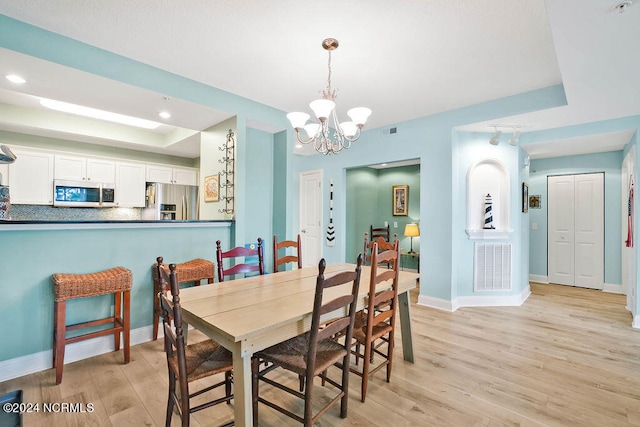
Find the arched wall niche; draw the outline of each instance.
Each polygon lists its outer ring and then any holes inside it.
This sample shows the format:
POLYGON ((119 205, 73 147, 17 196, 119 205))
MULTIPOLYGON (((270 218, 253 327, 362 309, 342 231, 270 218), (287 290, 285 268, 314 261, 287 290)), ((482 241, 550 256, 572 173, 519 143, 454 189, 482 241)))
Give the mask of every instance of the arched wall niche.
POLYGON ((487 158, 472 164, 467 173, 467 215, 466 232, 470 239, 506 239, 512 231, 510 227, 510 183, 508 170, 502 162, 496 159, 487 158), (491 195, 494 229, 484 229, 485 209, 485 202, 487 194, 491 195))

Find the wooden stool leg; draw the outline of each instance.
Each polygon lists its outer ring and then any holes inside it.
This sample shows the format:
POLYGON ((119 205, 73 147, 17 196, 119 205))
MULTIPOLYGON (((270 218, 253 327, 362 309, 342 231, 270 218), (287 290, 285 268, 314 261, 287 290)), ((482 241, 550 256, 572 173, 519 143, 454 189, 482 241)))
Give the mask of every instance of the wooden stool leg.
POLYGON ((65 349, 66 323, 66 301, 56 301, 54 304, 54 329, 55 333, 54 340, 54 366, 56 370, 56 384, 61 384, 62 379, 65 349))
POLYGON ((130 291, 128 290, 123 292, 124 302, 123 327, 124 346, 124 350, 125 364, 130 362, 130 291))
MULTIPOLYGON (((114 311, 113 315, 114 323, 115 328, 118 324, 118 323, 122 324, 122 296, 121 292, 114 292, 114 311)), ((115 351, 119 351, 120 347, 120 339, 121 341, 120 331, 115 331, 114 333, 115 351)))

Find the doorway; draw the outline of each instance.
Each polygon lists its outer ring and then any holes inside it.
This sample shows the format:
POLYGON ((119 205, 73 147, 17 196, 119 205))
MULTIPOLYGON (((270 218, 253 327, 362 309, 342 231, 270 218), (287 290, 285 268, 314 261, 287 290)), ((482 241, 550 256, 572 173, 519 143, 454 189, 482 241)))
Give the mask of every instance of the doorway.
POLYGON ((548 276, 549 283, 597 289, 603 289, 604 285, 604 173, 587 173, 587 174, 553 176, 548 177, 548 276))
POLYGON ((322 170, 303 171, 300 175, 300 186, 299 190, 300 210, 300 233, 302 252, 302 267, 316 266, 322 257, 322 238, 321 234, 322 226, 322 184, 323 174, 322 170))

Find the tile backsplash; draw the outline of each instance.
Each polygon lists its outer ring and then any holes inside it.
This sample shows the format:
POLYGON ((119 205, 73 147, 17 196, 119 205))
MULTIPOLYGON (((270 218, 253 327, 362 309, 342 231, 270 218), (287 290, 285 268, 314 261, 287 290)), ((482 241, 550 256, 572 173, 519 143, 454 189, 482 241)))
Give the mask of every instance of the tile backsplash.
POLYGON ((11 220, 22 221, 33 220, 56 221, 101 221, 124 220, 142 220, 142 208, 63 208, 39 205, 11 205, 11 220))

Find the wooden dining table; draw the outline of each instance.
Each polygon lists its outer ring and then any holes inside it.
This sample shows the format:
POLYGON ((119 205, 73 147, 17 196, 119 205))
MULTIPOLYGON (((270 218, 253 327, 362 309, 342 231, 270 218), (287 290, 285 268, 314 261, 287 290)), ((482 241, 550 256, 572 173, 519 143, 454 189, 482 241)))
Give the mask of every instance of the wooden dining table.
MULTIPOLYGON (((318 270, 317 266, 228 281, 209 285, 181 289, 180 298, 184 321, 231 351, 233 356, 235 426, 252 426, 251 356, 258 351, 310 330, 315 287, 318 270)), ((398 294, 403 356, 406 361, 413 362, 413 354, 410 316, 409 291, 417 286, 418 274, 401 270, 399 277, 398 294)), ((369 289, 370 268, 363 265, 358 300, 358 310, 364 308, 369 289)), ((355 264, 340 263, 327 265, 325 277, 344 271, 355 270, 355 264)), ((324 297, 330 298, 330 293, 324 297)))

